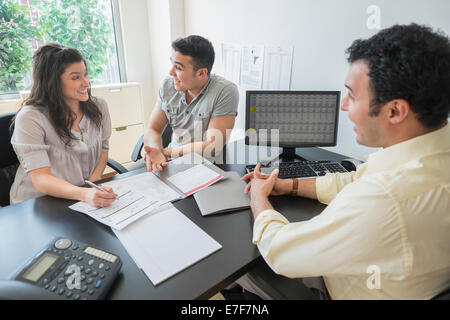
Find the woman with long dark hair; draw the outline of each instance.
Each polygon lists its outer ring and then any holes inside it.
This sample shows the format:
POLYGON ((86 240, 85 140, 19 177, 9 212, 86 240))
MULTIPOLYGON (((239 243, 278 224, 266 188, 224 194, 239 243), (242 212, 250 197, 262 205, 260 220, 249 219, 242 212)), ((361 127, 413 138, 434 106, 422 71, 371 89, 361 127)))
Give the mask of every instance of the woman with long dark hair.
POLYGON ((57 197, 84 201, 96 207, 108 206, 117 196, 112 189, 105 188, 109 192, 103 192, 93 188, 78 187, 86 180, 94 181, 100 179, 107 162, 111 129, 111 122, 106 102, 102 99, 91 96, 89 80, 86 63, 78 50, 52 43, 40 47, 33 56, 33 84, 29 98, 24 101, 12 124, 13 134, 11 142, 20 162, 10 193, 11 203, 15 203, 46 194, 57 197))

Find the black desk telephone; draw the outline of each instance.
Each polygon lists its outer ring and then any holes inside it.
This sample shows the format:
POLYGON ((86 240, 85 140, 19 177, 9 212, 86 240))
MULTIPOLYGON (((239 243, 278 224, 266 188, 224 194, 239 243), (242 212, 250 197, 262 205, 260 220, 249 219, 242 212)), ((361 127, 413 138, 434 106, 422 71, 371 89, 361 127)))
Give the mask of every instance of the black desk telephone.
POLYGON ((103 299, 119 273, 122 263, 118 256, 93 247, 83 243, 65 238, 57 238, 52 241, 37 254, 9 280, 0 280, 0 299, 12 300, 19 299, 47 300, 60 299, 82 300, 103 299))

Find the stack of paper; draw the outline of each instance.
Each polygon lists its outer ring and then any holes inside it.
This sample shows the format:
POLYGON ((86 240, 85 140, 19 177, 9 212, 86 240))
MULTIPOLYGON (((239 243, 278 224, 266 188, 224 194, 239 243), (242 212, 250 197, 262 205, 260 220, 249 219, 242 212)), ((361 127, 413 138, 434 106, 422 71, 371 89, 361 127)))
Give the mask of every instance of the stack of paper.
POLYGON ((147 215, 121 231, 113 230, 119 239, 135 262, 146 274, 155 286, 172 276, 222 248, 223 247, 178 210, 170 203, 147 215))

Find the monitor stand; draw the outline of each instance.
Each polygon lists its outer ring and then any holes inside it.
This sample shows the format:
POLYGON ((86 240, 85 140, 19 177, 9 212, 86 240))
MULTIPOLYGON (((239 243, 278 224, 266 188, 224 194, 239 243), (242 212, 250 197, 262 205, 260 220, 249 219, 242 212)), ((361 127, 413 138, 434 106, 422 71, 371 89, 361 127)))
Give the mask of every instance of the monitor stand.
POLYGON ((295 159, 297 159, 301 161, 306 161, 306 159, 302 157, 295 153, 296 148, 294 147, 283 147, 282 152, 279 156, 279 158, 281 161, 282 162, 295 162, 295 159))

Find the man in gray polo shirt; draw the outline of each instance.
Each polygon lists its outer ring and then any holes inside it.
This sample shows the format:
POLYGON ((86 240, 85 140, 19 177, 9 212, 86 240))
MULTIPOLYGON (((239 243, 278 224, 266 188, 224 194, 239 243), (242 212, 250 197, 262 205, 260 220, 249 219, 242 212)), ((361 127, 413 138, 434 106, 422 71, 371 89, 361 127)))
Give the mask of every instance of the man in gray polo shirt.
POLYGON ((174 158, 194 151, 210 158, 220 153, 226 141, 226 132, 233 128, 237 111, 239 96, 237 86, 224 78, 211 73, 215 55, 211 42, 200 36, 192 35, 172 42, 172 47, 174 51, 171 57, 172 67, 169 73, 170 77, 165 79, 159 91, 159 95, 156 107, 151 114, 148 126, 144 135, 144 146, 147 170, 156 172, 166 166, 168 158, 174 158), (168 147, 163 148, 161 136, 167 124, 173 128, 172 138, 168 147))

